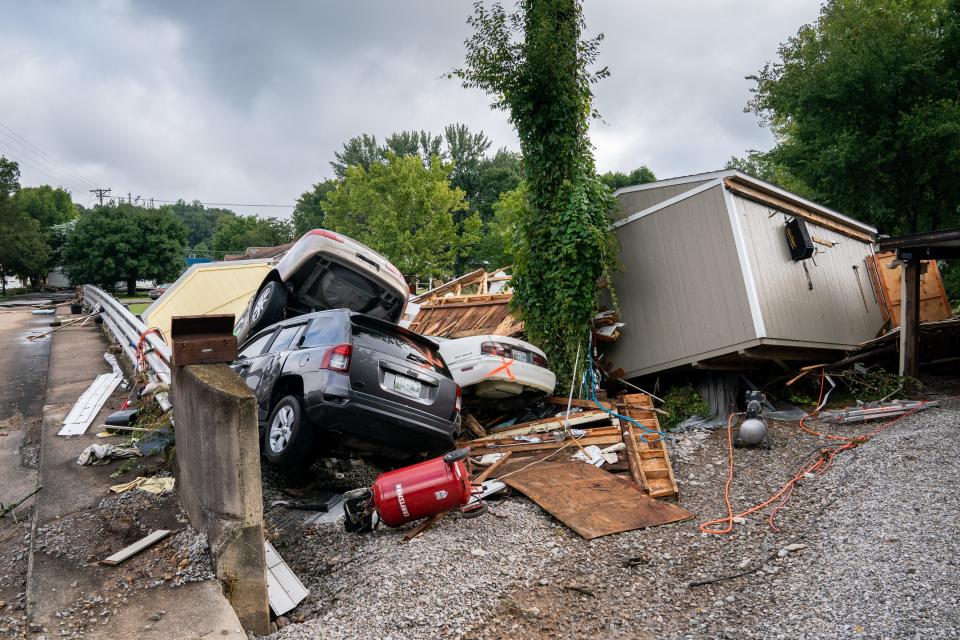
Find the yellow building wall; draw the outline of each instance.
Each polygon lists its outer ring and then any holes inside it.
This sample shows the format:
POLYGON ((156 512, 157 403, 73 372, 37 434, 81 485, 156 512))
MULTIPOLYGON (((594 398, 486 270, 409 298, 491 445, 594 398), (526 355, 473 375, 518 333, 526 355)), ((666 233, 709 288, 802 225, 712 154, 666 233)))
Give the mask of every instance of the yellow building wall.
POLYGON ((169 343, 171 319, 176 316, 230 314, 238 316, 244 311, 251 297, 274 266, 271 260, 247 260, 241 261, 203 263, 192 266, 159 298, 141 314, 146 326, 159 328, 169 343))

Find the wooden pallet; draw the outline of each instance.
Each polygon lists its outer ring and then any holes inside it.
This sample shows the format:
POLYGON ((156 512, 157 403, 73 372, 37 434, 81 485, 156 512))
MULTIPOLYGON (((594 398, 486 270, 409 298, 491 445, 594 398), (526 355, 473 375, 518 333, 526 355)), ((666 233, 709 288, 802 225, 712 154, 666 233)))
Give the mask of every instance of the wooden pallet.
MULTIPOLYGON (((679 493, 665 441, 654 434, 643 432, 627 421, 621 421, 623 440, 627 446, 627 453, 630 460, 631 474, 639 486, 653 498, 666 498, 675 499, 679 497, 679 493)), ((651 398, 644 394, 628 394, 619 399, 616 406, 619 413, 636 421, 647 428, 660 431, 659 422, 654 411, 651 398)))

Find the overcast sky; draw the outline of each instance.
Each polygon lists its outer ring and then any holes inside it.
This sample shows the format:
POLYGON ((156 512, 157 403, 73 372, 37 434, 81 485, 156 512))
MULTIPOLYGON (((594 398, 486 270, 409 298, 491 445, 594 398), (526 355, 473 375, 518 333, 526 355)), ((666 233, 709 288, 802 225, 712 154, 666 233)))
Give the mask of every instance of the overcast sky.
MULTIPOLYGON (((0 153, 21 162, 22 184, 60 183, 82 204, 90 203, 88 189, 98 186, 145 197, 198 199, 209 202, 283 204, 286 208, 235 207, 237 211, 287 216, 297 195, 331 173, 328 163, 345 140, 364 131, 382 137, 401 128, 440 131, 446 123, 461 122, 486 133, 496 146, 519 147, 504 113, 491 111, 485 94, 464 89, 443 74, 461 64, 471 2, 465 0, 295 1, 30 1, 0 0, 0 153)), ((721 168, 726 159, 751 148, 768 149, 773 140, 752 115, 743 113, 750 85, 744 78, 774 58, 778 44, 817 17, 819 2, 808 0, 586 0, 586 17, 590 33, 604 32, 601 61, 613 74, 594 88, 603 120, 590 128, 599 169, 628 171, 644 163, 662 178, 721 168)))

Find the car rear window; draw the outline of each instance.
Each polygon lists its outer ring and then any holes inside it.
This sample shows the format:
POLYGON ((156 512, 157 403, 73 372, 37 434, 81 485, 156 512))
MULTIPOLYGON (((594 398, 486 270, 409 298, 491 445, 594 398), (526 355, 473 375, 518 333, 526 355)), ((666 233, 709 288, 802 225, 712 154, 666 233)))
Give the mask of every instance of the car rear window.
MULTIPOLYGON (((446 375, 450 375, 442 358, 437 350, 412 338, 404 333, 383 331, 377 328, 360 325, 354 322, 352 326, 355 345, 375 350, 404 359, 412 354, 426 361, 436 370, 446 375)), ((416 361, 416 357, 410 359, 416 361)))
POLYGON ((340 343, 345 341, 343 322, 343 315, 333 316, 318 317, 312 322, 307 330, 302 343, 301 347, 314 347, 331 345, 340 343))

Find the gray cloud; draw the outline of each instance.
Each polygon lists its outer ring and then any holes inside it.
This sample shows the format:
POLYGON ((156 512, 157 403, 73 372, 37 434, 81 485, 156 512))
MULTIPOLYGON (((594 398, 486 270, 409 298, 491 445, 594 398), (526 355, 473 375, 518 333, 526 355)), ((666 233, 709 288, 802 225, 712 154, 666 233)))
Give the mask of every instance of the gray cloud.
MULTIPOLYGON (((487 97, 442 76, 461 62, 471 3, 440 0, 401 2, 385 0, 344 3, 306 1, 260 2, 131 2, 127 1, 20 3, 8 2, 0 28, 0 120, 68 167, 50 162, 0 129, 0 153, 22 158, 24 184, 61 181, 84 203, 91 185, 147 196, 255 203, 291 203, 309 185, 330 174, 328 163, 344 140, 363 131, 383 136, 399 128, 433 129, 457 121, 485 130, 496 146, 518 147, 504 113, 489 110, 487 97)), ((785 0, 779 2, 590 0, 585 13, 591 32, 605 32, 601 62, 611 68, 612 76, 596 86, 597 104, 605 119, 591 128, 599 168, 627 170, 644 163, 662 177, 718 168, 731 155, 770 146, 771 138, 744 109, 750 84, 743 79, 775 55, 777 44, 817 16, 817 1, 785 0)), ((286 209, 246 209, 268 215, 286 214, 286 209)))

